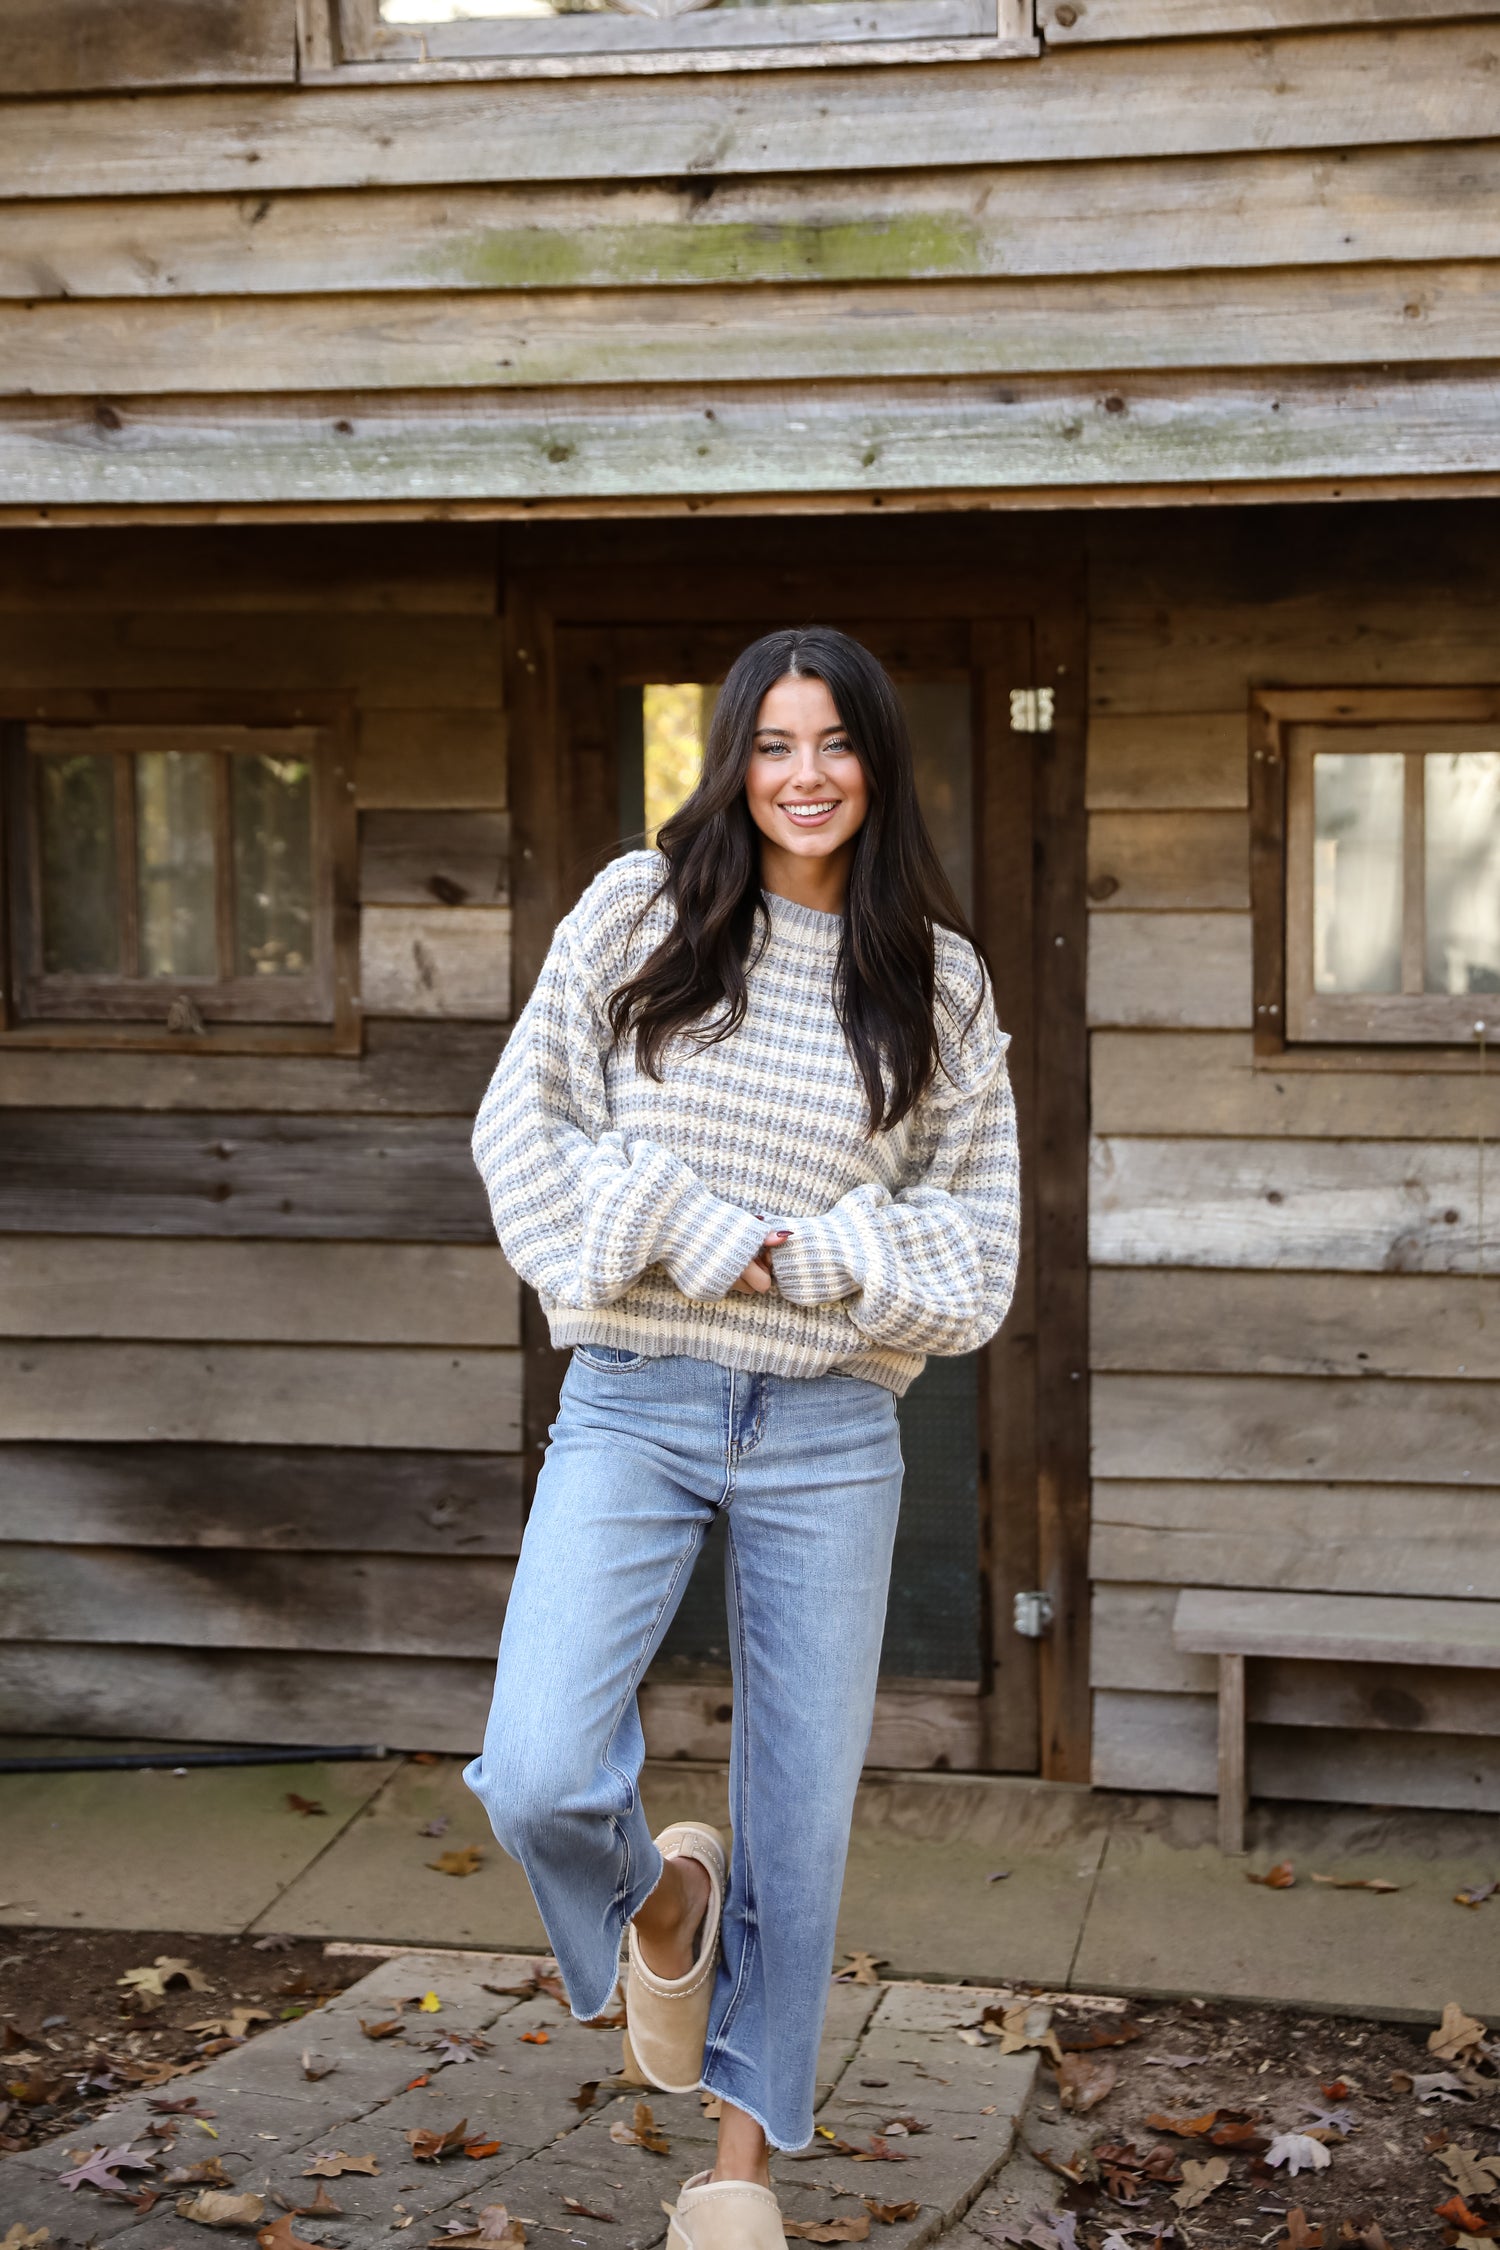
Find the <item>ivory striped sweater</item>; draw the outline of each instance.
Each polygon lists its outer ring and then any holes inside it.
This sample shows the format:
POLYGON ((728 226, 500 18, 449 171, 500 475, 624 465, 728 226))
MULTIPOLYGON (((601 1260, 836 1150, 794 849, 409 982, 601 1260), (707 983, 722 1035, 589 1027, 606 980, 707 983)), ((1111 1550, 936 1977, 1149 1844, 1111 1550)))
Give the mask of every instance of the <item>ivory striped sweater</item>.
POLYGON ((980 1346, 998 1327, 1011 1300, 1019 1247, 1019 1181, 1015 1120, 1004 1050, 982 968, 965 940, 938 930, 939 1042, 944 1067, 918 1108, 892 1129, 870 1137, 865 1094, 836 1015, 832 982, 843 922, 766 893, 770 933, 748 973, 748 1015, 734 1036, 712 1047, 674 1040, 659 1083, 635 1069, 633 1043, 612 1047, 607 1000, 668 931, 671 905, 651 900, 665 868, 656 852, 634 852, 612 862, 558 927, 535 990, 516 1025, 478 1113, 472 1143, 502 1246, 516 1270, 538 1289, 555 1344, 598 1343, 652 1356, 689 1355, 744 1371, 808 1378, 839 1370, 904 1393, 930 1353, 955 1356, 980 1346), (771 1227, 786 1225, 794 1239, 772 1257, 776 1289, 768 1295, 726 1294, 771 1227))

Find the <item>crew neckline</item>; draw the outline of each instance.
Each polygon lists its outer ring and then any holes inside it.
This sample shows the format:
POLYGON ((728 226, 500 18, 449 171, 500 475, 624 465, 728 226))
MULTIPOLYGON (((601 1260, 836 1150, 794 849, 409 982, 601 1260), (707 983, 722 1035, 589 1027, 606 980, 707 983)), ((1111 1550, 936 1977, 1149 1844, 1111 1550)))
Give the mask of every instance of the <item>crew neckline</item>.
POLYGON ((799 931, 807 935, 825 938, 841 936, 844 918, 843 913, 834 913, 808 907, 762 887, 762 897, 773 923, 790 931, 799 931))

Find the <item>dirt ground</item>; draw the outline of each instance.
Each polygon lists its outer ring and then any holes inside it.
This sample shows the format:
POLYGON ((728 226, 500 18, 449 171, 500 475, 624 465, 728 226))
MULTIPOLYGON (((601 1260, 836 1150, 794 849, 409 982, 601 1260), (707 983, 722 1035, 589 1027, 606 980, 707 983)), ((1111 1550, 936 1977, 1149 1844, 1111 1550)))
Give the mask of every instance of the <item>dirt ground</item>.
MULTIPOLYGON (((1050 2058, 1025 2129, 1027 2144, 1057 2180, 1063 2208, 1044 2215, 1001 2174, 968 2215, 967 2230, 996 2246, 1031 2245, 1034 2250, 1148 2250, 1158 2240, 1217 2250, 1228 2244, 1283 2244, 1294 2250, 1500 2243, 1500 2042, 1454 2011, 1445 2055, 1429 2051, 1429 2028, 1216 2004, 1139 2002, 1107 2006, 1062 2002, 1053 2012, 1062 2065, 1050 2058)), ((304 2014, 369 1970, 368 1960, 325 1956, 321 1942, 29 1929, 0 1935, 0 2152, 17 2151, 87 2124, 128 2090, 168 2083, 181 2094, 195 2064, 266 2027, 304 2014)), ((979 2018, 974 2038, 1002 2036, 979 2018)))

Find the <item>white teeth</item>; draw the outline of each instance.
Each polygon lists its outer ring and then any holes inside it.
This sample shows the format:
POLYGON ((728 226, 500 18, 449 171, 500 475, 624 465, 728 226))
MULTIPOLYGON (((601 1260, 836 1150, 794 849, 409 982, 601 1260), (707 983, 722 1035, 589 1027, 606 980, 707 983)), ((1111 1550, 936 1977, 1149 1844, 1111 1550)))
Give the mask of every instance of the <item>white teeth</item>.
POLYGON ((795 820, 807 820, 820 817, 836 809, 836 804, 829 803, 816 805, 800 806, 785 805, 781 808, 795 820))

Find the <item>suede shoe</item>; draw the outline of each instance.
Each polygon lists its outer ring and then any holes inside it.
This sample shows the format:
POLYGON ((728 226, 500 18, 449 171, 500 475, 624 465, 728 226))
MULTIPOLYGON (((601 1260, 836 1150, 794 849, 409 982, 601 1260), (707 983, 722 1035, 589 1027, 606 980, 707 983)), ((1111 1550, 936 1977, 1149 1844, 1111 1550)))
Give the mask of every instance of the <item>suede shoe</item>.
POLYGON ((714 2180, 710 2171, 702 2171, 685 2182, 670 2216, 666 2250, 786 2250, 786 2239, 777 2199, 771 2190, 750 2182, 714 2180))
POLYGON ((696 2090, 701 2080, 704 2047, 718 1955, 726 1863, 723 1845, 717 1831, 703 1823, 685 1822, 671 1826, 654 1840, 664 1859, 678 1855, 699 1861, 709 1876, 710 1894, 694 1962, 682 1977, 670 1980, 656 1975, 644 1962, 634 1924, 629 1932, 625 1995, 627 2026, 624 2057, 649 2084, 662 2091, 680 2093, 696 2090))

